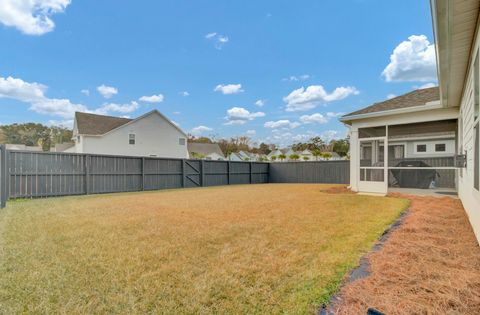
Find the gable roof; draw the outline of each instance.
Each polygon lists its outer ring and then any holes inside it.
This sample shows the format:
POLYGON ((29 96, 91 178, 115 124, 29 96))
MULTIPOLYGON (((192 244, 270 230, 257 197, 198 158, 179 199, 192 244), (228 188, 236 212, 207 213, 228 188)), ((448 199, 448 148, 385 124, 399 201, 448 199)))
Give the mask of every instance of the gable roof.
POLYGON ((188 152, 191 153, 195 153, 205 155, 209 155, 215 153, 221 156, 221 157, 225 157, 221 149, 217 143, 202 143, 188 142, 187 144, 188 152))
POLYGON ((102 135, 131 121, 133 119, 102 115, 80 112, 75 112, 75 118, 77 130, 79 134, 88 135, 102 135))
POLYGON ((341 121, 348 120, 349 117, 363 114, 367 114, 376 112, 380 112, 398 109, 421 106, 426 105, 431 102, 438 101, 440 100, 439 87, 431 87, 433 88, 420 89, 395 97, 385 101, 379 102, 359 110, 350 113, 342 116, 341 121))
POLYGON ((144 118, 153 114, 157 114, 169 124, 176 129, 186 137, 188 137, 186 133, 170 120, 157 110, 153 110, 134 119, 111 116, 102 115, 79 112, 75 112, 75 123, 77 130, 79 134, 96 136, 99 135, 103 135, 123 126, 140 120, 144 118))

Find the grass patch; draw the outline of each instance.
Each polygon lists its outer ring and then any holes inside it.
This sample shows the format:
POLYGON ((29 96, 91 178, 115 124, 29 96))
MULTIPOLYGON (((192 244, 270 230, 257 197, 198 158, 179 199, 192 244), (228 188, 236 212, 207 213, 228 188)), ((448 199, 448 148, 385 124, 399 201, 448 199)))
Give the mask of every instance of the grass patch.
POLYGON ((408 206, 408 200, 394 198, 324 193, 327 185, 272 184, 236 186, 142 193, 70 197, 11 203, 0 213, 0 309, 7 313, 29 312, 42 313, 218 313, 309 313, 328 300, 347 271, 356 266, 361 255, 368 251, 379 236, 408 206))

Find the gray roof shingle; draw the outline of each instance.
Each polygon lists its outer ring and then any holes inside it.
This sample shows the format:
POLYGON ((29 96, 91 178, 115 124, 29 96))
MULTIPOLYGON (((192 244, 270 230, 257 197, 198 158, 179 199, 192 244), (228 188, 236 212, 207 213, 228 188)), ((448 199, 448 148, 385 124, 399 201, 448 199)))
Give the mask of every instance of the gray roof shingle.
POLYGON ((208 155, 214 153, 216 153, 223 157, 224 157, 224 155, 221 149, 217 143, 202 143, 188 142, 187 145, 189 154, 194 153, 205 155, 208 155))
POLYGON ((90 135, 102 135, 131 121, 133 119, 93 114, 80 112, 76 112, 75 117, 77 129, 79 134, 90 135))
POLYGON ((431 87, 433 88, 419 89, 399 96, 388 100, 376 103, 372 105, 345 115, 341 118, 347 118, 350 116, 392 110, 418 106, 422 106, 429 102, 436 101, 440 100, 439 89, 438 87, 431 87))

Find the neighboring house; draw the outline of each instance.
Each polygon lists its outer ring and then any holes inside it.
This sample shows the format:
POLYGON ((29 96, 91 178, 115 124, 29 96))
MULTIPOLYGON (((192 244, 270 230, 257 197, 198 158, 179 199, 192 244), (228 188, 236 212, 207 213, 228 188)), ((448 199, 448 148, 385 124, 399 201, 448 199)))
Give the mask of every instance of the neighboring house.
POLYGON ((104 154, 134 156, 145 156, 175 158, 188 158, 187 143, 187 134, 157 110, 153 110, 137 118, 133 119, 76 112, 74 121, 73 138, 75 145, 72 151, 78 153, 104 154))
POLYGON ((325 151, 321 153, 324 154, 328 154, 329 156, 328 158, 320 156, 319 155, 318 160, 322 160, 322 161, 326 160, 330 161, 343 160, 343 159, 338 153, 334 152, 325 152, 325 151))
POLYGON ((315 158, 310 150, 306 149, 305 150, 299 153, 296 153, 300 156, 300 160, 305 161, 305 156, 307 159, 307 161, 311 161, 315 160, 315 158))
POLYGON ((187 144, 190 159, 191 158, 196 158, 210 160, 225 160, 225 157, 220 147, 217 143, 202 143, 188 142, 188 146, 187 144))
POLYGON ((42 151, 42 147, 38 146, 29 146, 22 144, 5 144, 5 148, 8 150, 26 151, 30 151, 37 152, 42 151))
MULTIPOLYGON (((444 167, 455 174, 457 191, 478 239, 480 241, 480 73, 479 0, 455 0, 447 1, 431 0, 436 51, 439 87, 419 90, 382 102, 370 106, 342 117, 341 121, 350 126, 350 182, 352 190, 364 192, 388 193, 389 175, 401 164, 390 165, 391 156, 407 158, 411 154, 415 154, 415 159, 430 161, 450 158, 459 164, 444 167), (455 154, 465 158, 465 163, 460 163, 462 158, 454 159, 455 154)), ((419 163, 411 163, 413 169, 428 170, 419 163)))
POLYGON ((277 149, 273 150, 267 155, 268 160, 270 160, 271 161, 273 156, 277 157, 276 158, 275 161, 279 161, 279 157, 282 153, 283 154, 281 150, 277 149))
POLYGON ((242 155, 241 157, 239 154, 240 153, 233 152, 228 156, 228 160, 233 161, 243 161, 242 155))
POLYGON ((52 152, 67 152, 65 153, 71 152, 75 152, 75 143, 73 142, 67 142, 69 143, 65 143, 57 144, 49 150, 52 152))
POLYGON ((243 151, 239 151, 238 154, 244 162, 245 161, 252 161, 253 157, 251 154, 251 153, 243 151))

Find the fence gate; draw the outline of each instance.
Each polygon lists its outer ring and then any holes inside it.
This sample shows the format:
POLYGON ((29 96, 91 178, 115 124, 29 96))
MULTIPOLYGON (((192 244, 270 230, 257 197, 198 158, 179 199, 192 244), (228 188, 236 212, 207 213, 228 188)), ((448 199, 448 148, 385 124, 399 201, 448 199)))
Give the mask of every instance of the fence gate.
POLYGON ((201 177, 202 171, 202 162, 199 160, 183 160, 183 187, 201 187, 202 185, 201 177))

